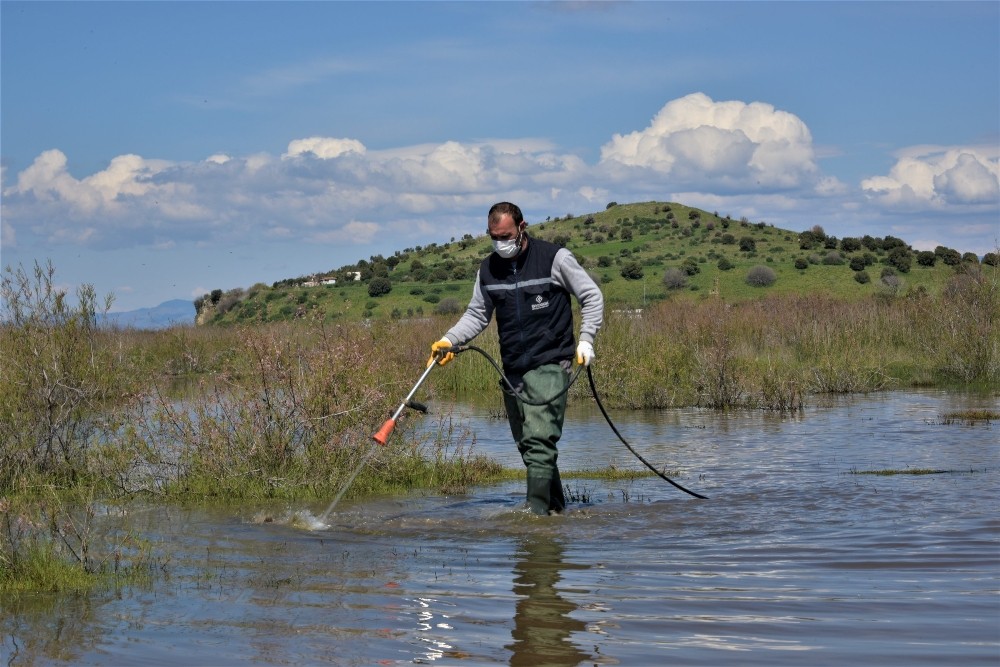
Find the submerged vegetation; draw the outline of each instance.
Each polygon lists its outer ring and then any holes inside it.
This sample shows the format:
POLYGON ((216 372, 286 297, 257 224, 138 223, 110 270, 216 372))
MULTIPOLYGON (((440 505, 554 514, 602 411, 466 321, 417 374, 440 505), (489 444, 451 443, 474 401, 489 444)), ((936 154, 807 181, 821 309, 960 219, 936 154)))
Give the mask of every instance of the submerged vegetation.
POLYGON ((991 422, 1000 420, 1000 411, 987 409, 966 409, 968 410, 952 411, 944 414, 942 418, 942 423, 946 424, 961 423, 991 422))
MULTIPOLYGON (((333 497, 374 446, 366 466, 350 487, 350 496, 366 496, 429 489, 450 493, 517 475, 476 453, 476 436, 446 415, 427 417, 406 413, 386 447, 375 446, 371 433, 392 413, 425 366, 428 347, 453 322, 461 306, 438 298, 435 311, 378 318, 331 318, 320 309, 303 308, 301 316, 272 321, 246 317, 232 325, 143 331, 98 325, 101 305, 90 286, 79 289, 74 302, 55 287, 53 266, 5 270, 2 285, 4 319, 0 337, 0 590, 69 590, 142 579, 157 568, 148 545, 122 528, 121 516, 135 501, 212 502, 234 499, 316 499, 333 497)), ((605 406, 620 409, 696 406, 719 409, 799 410, 817 394, 876 391, 915 386, 1000 385, 1000 294, 996 264, 959 263, 937 289, 874 289, 860 296, 748 286, 740 277, 738 290, 768 290, 752 298, 725 298, 726 288, 675 297, 665 282, 662 298, 639 309, 628 307, 631 292, 612 290, 592 372, 605 406)), ((465 355, 433 373, 421 391, 444 399, 473 395, 493 397, 503 418, 495 368, 478 355, 465 355)), ((677 284, 699 285, 706 273, 689 256, 671 276, 677 284)), ((614 229, 625 244, 654 230, 654 224, 637 219, 614 229)), ((746 233, 740 262, 756 267, 763 242, 746 233)), ((493 326, 474 342, 489 354, 499 356, 493 326)), ((648 264, 622 262, 621 276, 632 285, 648 264)), ((997 413, 945 415, 944 420, 997 420, 997 413)), ((578 220, 582 234, 602 235, 600 221, 578 220)), ((602 255, 588 261, 610 275, 617 262, 602 255)), ((589 399, 587 382, 576 382, 569 400, 589 399)), ((439 294, 414 285, 407 292, 425 299, 439 294)), ((666 217, 658 229, 677 230, 666 217)), ((779 283, 788 275, 776 262, 779 283)), ((614 469, 592 474, 616 478, 614 469)), ((795 243, 818 244, 815 235, 795 243)))

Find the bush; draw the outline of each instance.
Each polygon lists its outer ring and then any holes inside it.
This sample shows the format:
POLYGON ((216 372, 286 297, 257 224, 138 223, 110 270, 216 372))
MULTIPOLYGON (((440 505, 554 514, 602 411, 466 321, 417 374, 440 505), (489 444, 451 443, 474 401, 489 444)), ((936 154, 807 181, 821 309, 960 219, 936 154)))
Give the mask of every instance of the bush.
POLYGON ((937 246, 934 251, 934 255, 942 260, 943 263, 950 266, 955 266, 961 263, 961 254, 956 250, 942 246, 937 246))
POLYGON ((379 276, 374 278, 369 282, 368 289, 368 293, 370 297, 376 297, 383 296, 390 293, 392 288, 391 282, 388 277, 379 276))
POLYGON ((693 276, 700 272, 700 268, 696 259, 688 257, 690 258, 685 259, 680 268, 689 276, 693 276))
POLYGON ((863 257, 855 256, 851 258, 849 266, 852 270, 856 272, 861 271, 866 267, 866 263, 863 257))
POLYGON ((438 303, 441 299, 440 295, 434 294, 429 294, 423 297, 423 301, 429 303, 434 304, 438 303))
POLYGON ((863 270, 859 270, 855 272, 854 279, 860 284, 865 284, 869 283, 871 279, 867 271, 863 270))
POLYGON ((686 287, 688 283, 688 276, 686 272, 678 268, 674 267, 666 270, 664 273, 662 281, 665 287, 670 290, 682 289, 686 287))
POLYGON ((795 259, 794 265, 796 269, 803 270, 807 269, 809 265, 808 261, 805 259, 800 257, 795 259))
POLYGON ((747 236, 743 236, 739 241, 739 247, 741 251, 748 252, 754 252, 756 249, 756 245, 754 239, 747 236))
POLYGON ((826 254, 823 259, 823 264, 828 265, 840 265, 844 262, 843 258, 837 250, 832 250, 826 254))
POLYGON ((456 298, 448 297, 439 302, 434 309, 434 314, 447 315, 452 315, 460 313, 462 310, 462 306, 456 298))
POLYGON ((840 246, 843 251, 849 253, 859 251, 862 247, 860 239, 853 237, 844 237, 840 242, 840 246))
POLYGON ((717 266, 720 270, 725 271, 731 270, 735 266, 731 261, 724 257, 718 261, 717 266))
POLYGON ((773 285, 777 278, 775 271, 769 267, 761 265, 757 265, 749 270, 745 279, 747 284, 756 287, 767 287, 773 285))
POLYGON ((912 261, 912 254, 906 246, 895 246, 889 251, 887 259, 889 264, 902 273, 908 273, 910 269, 912 261))
MULTIPOLYGON (((116 353, 98 344, 102 334, 96 318, 110 309, 112 298, 108 296, 100 309, 96 293, 89 284, 77 288, 76 305, 56 286, 52 264, 42 265, 35 263, 33 272, 6 267, 1 288, 6 323, 0 329, 0 348, 4 353, 0 365, 0 499, 12 488, 22 487, 38 474, 54 483, 77 481, 86 475, 89 456, 98 438, 99 420, 93 416, 104 413, 107 402, 128 394, 138 373, 126 364, 116 364, 116 353)), ((0 554, 0 570, 5 562, 0 554)))
POLYGON ((642 279, 644 274, 642 266, 640 262, 635 260, 632 260, 625 263, 622 267, 620 274, 623 277, 630 280, 637 280, 642 279))

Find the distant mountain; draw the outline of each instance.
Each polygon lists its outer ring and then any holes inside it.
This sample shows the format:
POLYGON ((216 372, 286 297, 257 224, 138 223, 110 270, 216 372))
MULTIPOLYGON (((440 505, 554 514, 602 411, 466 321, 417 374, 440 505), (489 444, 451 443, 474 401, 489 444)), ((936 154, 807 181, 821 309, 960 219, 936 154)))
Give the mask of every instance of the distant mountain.
POLYGON ((193 302, 188 300, 176 299, 164 302, 157 306, 148 308, 142 308, 129 311, 109 313, 101 318, 102 322, 128 328, 143 329, 158 329, 165 328, 175 325, 193 325, 196 314, 193 302))

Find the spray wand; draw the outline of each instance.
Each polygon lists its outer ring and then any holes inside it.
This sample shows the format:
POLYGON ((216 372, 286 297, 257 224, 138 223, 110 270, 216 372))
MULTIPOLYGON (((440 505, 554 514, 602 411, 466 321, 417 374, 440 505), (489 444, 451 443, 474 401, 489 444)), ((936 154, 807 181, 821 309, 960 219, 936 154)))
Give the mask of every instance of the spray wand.
POLYGON ((427 406, 414 400, 412 398, 434 368, 439 365, 436 360, 447 351, 435 352, 435 357, 420 377, 416 383, 390 418, 384 423, 372 437, 373 441, 369 446, 368 450, 326 510, 319 519, 320 523, 325 524, 328 517, 344 494, 367 463, 374 452, 376 444, 385 446, 396 425, 398 419, 407 407, 423 413, 427 412, 427 406))

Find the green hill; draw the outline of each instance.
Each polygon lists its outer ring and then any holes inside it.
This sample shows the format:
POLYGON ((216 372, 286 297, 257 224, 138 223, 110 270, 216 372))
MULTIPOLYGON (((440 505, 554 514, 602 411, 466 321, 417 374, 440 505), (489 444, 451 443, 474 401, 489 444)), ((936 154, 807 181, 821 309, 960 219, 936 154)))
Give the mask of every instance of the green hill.
MULTIPOLYGON (((529 234, 568 247, 601 285, 610 309, 635 309, 666 298, 701 300, 715 297, 731 303, 770 294, 820 292, 850 300, 877 293, 940 292, 958 269, 980 260, 974 255, 939 246, 934 252, 917 252, 898 237, 835 238, 818 228, 793 231, 673 203, 647 202, 619 205, 612 202, 604 211, 529 224, 529 234)), ((410 318, 439 313, 460 314, 471 294, 471 283, 480 262, 492 250, 488 235, 467 235, 459 240, 400 250, 390 257, 377 256, 315 276, 306 276, 226 291, 216 290, 195 302, 199 324, 226 324, 278 321, 304 317, 325 319, 410 318)), ((984 260, 995 265, 997 257, 991 252, 984 260)))

